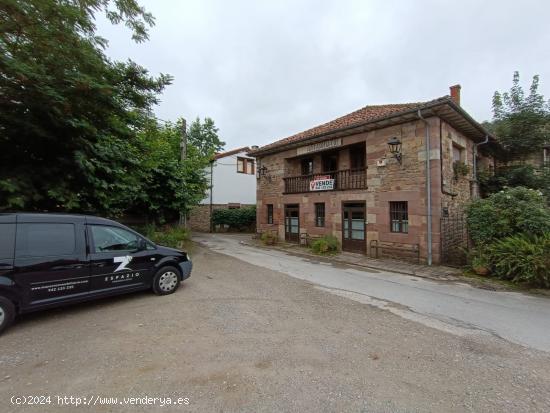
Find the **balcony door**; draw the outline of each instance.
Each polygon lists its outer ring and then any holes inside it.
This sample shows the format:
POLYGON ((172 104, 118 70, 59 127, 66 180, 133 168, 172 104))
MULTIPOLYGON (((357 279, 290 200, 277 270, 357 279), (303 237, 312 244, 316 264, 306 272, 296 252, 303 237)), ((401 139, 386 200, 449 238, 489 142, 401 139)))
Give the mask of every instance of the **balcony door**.
POLYGON ((325 173, 332 172, 336 172, 338 169, 338 152, 328 152, 330 153, 326 153, 322 154, 322 172, 325 173))
POLYGON ((291 242, 299 242, 300 238, 299 229, 299 204, 290 204, 285 206, 285 240, 291 242))
POLYGON ((342 226, 343 233, 342 248, 344 251, 364 253, 366 252, 366 208, 364 202, 342 203, 342 217, 343 221, 342 226))

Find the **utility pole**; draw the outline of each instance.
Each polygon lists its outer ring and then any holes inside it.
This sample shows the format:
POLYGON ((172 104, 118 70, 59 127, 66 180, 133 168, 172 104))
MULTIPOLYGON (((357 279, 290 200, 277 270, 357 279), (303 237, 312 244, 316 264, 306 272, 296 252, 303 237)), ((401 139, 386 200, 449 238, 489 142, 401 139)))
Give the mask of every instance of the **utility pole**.
MULTIPOLYGON (((181 151, 180 158, 181 167, 183 168, 187 153, 187 139, 186 124, 186 120, 182 118, 182 131, 180 146, 181 151)), ((186 213, 187 212, 181 211, 180 212, 179 225, 185 227, 187 226, 186 213)), ((182 186, 183 188, 183 181, 182 186)))

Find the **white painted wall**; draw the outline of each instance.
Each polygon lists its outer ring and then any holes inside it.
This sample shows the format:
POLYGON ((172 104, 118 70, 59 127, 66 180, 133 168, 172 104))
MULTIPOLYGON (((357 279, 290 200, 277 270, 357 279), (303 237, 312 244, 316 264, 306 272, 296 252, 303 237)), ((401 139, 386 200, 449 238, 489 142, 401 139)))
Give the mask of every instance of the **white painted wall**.
MULTIPOLYGON (((243 204, 256 204, 256 174, 237 173, 237 157, 251 158, 246 156, 246 152, 242 152, 215 160, 213 168, 213 186, 212 191, 213 195, 212 204, 219 204, 238 203, 243 204)), ((210 192, 208 191, 207 196, 200 204, 210 204, 210 192)), ((207 178, 210 179, 210 168, 207 168, 207 178)))

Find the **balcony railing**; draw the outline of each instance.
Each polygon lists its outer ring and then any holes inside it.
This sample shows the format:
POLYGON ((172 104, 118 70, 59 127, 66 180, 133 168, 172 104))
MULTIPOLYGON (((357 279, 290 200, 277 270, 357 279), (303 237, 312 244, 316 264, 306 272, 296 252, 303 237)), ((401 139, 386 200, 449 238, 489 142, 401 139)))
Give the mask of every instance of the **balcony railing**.
POLYGON ((366 167, 359 169, 350 169, 306 175, 302 175, 283 178, 285 186, 285 193, 297 193, 327 191, 346 190, 367 189, 367 184, 366 167))

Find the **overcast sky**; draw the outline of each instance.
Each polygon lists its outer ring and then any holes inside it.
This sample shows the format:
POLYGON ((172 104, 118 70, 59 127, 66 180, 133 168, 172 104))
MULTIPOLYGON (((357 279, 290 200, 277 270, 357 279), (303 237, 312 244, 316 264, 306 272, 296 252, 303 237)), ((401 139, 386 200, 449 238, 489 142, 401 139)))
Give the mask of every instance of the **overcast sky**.
POLYGON ((108 55, 119 60, 131 59, 149 69, 153 74, 168 73, 174 76, 174 83, 168 87, 155 113, 164 120, 174 120, 182 115, 189 121, 198 116, 213 118, 228 149, 248 145, 262 145, 320 124, 370 104, 398 103, 428 100, 449 94, 448 87, 459 82, 462 86, 462 105, 478 122, 491 118, 491 99, 495 90, 506 90, 510 88, 514 70, 519 70, 526 89, 534 73, 541 76, 541 92, 550 99, 550 1, 460 1, 308 0, 282 1, 140 0, 141 4, 156 17, 156 24, 150 31, 150 41, 139 44, 133 43, 127 30, 99 19, 99 33, 110 41, 108 55))

